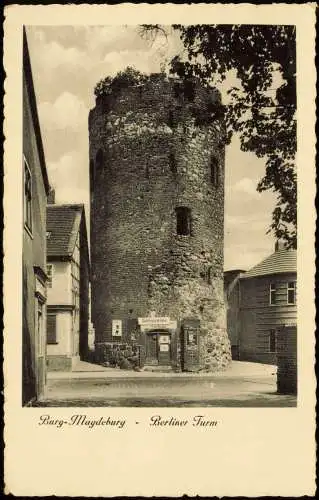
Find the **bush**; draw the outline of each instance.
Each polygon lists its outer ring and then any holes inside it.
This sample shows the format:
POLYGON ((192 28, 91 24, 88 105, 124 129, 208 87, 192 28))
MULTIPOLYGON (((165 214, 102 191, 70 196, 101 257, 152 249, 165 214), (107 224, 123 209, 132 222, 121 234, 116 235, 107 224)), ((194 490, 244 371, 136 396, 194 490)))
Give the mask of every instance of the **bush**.
POLYGON ((139 352, 137 347, 122 343, 111 343, 107 344, 103 344, 98 347, 96 351, 96 362, 104 366, 110 366, 115 367, 117 366, 123 369, 133 369, 138 367, 139 363, 139 352))
POLYGON ((148 77, 132 67, 128 67, 123 71, 118 72, 114 78, 109 77, 109 76, 103 79, 95 85, 94 93, 96 97, 107 95, 117 92, 125 88, 142 83, 146 81, 148 77))
POLYGON ((120 369, 125 369, 129 370, 132 369, 132 365, 131 364, 128 360, 123 357, 123 358, 120 359, 119 365, 120 369))

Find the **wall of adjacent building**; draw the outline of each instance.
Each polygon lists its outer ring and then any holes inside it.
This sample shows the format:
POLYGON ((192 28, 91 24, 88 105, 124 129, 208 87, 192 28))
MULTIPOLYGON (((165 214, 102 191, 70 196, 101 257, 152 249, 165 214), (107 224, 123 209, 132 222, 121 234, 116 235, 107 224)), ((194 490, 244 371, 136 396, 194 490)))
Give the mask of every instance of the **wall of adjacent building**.
POLYGON ((239 270, 235 270, 233 271, 226 271, 224 274, 224 288, 227 317, 227 330, 231 345, 232 355, 232 359, 239 359, 239 346, 240 324, 240 278, 239 280, 240 274, 244 272, 239 270))
POLYGON ((79 358, 85 359, 88 353, 88 326, 89 304, 88 292, 89 286, 89 267, 87 247, 87 242, 85 236, 84 226, 85 222, 83 214, 77 239, 71 260, 66 262, 62 261, 52 260, 49 262, 52 266, 52 287, 48 289, 48 301, 49 313, 56 313, 56 332, 57 340, 56 344, 48 344, 47 349, 49 365, 49 370, 69 370, 79 358), (71 310, 64 310, 64 306, 70 306, 71 310))
MULTIPOLYGON (((56 344, 48 344, 47 349, 47 356, 59 356, 63 355, 68 356, 73 356, 72 324, 72 311, 57 311, 53 313, 56 314, 56 344)), ((48 313, 50 315, 50 309, 48 313)))
POLYGON ((239 338, 240 360, 256 360, 267 363, 276 363, 276 353, 269 352, 269 338, 270 330, 275 330, 284 325, 296 325, 297 321, 297 304, 291 305, 287 304, 287 283, 296 281, 296 273, 283 274, 245 279, 240 279, 240 292, 241 296, 240 309, 240 334, 239 338), (276 295, 277 299, 275 305, 270 305, 269 300, 269 291, 271 283, 276 285, 277 290, 276 295))
MULTIPOLYGON (((36 322, 35 313, 36 298, 35 293, 35 280, 34 267, 39 267, 45 274, 46 270, 46 192, 41 169, 40 160, 35 130, 31 111, 30 98, 26 80, 24 74, 23 79, 23 152, 31 172, 32 180, 32 230, 30 235, 27 229, 23 228, 23 313, 23 355, 22 393, 23 405, 43 393, 45 377, 45 352, 40 357, 38 350, 38 339, 36 339, 35 326, 36 322)), ((22 164, 22 176, 25 169, 22 164)), ((45 335, 45 326, 42 333, 45 335)), ((45 305, 43 311, 45 316, 45 305)))
POLYGON ((72 305, 71 282, 71 265, 69 261, 65 262, 57 261, 52 261, 48 258, 48 264, 52 265, 52 288, 48 287, 47 294, 47 301, 48 305, 65 304, 72 305))
POLYGON ((72 295, 71 261, 49 260, 48 264, 52 265, 52 286, 48 288, 48 314, 54 314, 56 317, 56 343, 49 343, 47 346, 48 370, 70 370, 72 367, 72 358, 78 354, 79 337, 78 332, 78 327, 79 321, 73 318, 74 312, 71 308, 73 304, 72 295), (64 306, 69 306, 70 310, 63 310, 64 306))

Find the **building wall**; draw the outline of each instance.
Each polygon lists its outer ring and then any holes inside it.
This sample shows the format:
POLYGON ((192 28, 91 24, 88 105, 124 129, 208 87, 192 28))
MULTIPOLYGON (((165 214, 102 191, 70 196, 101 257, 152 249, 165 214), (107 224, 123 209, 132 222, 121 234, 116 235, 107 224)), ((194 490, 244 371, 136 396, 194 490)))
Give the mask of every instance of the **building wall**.
MULTIPOLYGON (((59 355, 72 356, 74 352, 72 333, 72 311, 55 311, 54 314, 56 314, 56 344, 48 344, 47 348, 47 352, 48 358, 59 355)), ((48 314, 50 314, 50 310, 49 308, 48 314)))
POLYGON ((67 370, 72 369, 74 362, 80 358, 85 359, 88 349, 88 313, 89 305, 88 300, 89 268, 87 248, 87 242, 85 238, 84 225, 84 214, 83 214, 77 239, 71 261, 50 261, 52 268, 52 287, 48 289, 48 301, 49 313, 56 313, 56 320, 57 344, 48 344, 47 349, 49 370, 67 370), (72 307, 72 310, 62 310, 65 305, 72 307))
POLYGON ((72 283, 72 278, 71 273, 72 265, 70 261, 63 261, 51 260, 49 257, 48 262, 52 267, 52 286, 48 288, 48 314, 54 314, 56 317, 56 343, 47 343, 47 365, 49 371, 64 370, 72 370, 72 359, 78 355, 79 349, 79 315, 75 316, 74 310, 70 308, 73 306, 72 283), (64 310, 62 306, 69 306, 70 310, 64 310))
POLYGON ((285 394, 297 394, 297 370, 298 372, 297 363, 297 326, 288 326, 281 328, 278 332, 278 354, 277 389, 278 393, 285 394))
POLYGON ((71 282, 71 262, 52 261, 48 258, 48 264, 52 265, 52 288, 48 287, 47 294, 47 303, 50 305, 63 304, 72 305, 71 282))
POLYGON ((227 317, 227 330, 231 345, 232 355, 232 359, 239 359, 239 346, 240 324, 240 316, 239 312, 240 308, 240 284, 239 280, 240 274, 245 271, 235 270, 233 271, 226 271, 224 274, 224 288, 227 317))
POLYGON ((119 93, 99 99, 89 118, 90 144, 92 296, 92 316, 97 342, 112 340, 112 319, 123 319, 123 341, 130 339, 130 329, 138 317, 148 316, 152 310, 158 316, 168 316, 175 320, 186 317, 194 317, 201 320, 201 327, 205 334, 205 346, 202 362, 206 368, 226 366, 230 359, 230 348, 226 330, 226 319, 223 291, 224 160, 224 147, 223 124, 218 118, 212 123, 198 122, 198 114, 204 113, 209 105, 218 106, 220 96, 214 91, 207 91, 197 85, 194 101, 176 92, 176 82, 153 78, 141 87, 130 87, 119 93), (192 235, 178 235, 176 231, 176 210, 180 205, 191 209, 192 235), (211 168, 212 154, 217 161, 220 176, 218 188, 211 183, 211 168), (210 280, 206 279, 209 270, 210 280))
MULTIPOLYGON (((23 319, 23 348, 22 399, 24 405, 43 393, 45 378, 45 350, 41 353, 39 349, 40 339, 36 338, 36 309, 37 299, 35 295, 36 291, 36 280, 34 268, 40 268, 45 274, 46 266, 46 190, 43 179, 36 135, 31 110, 29 89, 24 74, 23 79, 23 153, 31 172, 32 180, 32 229, 31 234, 24 226, 23 231, 23 319)), ((45 306, 43 306, 43 317, 45 323, 45 306)), ((45 335, 45 325, 41 334, 45 335)), ((22 183, 24 168, 22 164, 22 183)))
POLYGON ((241 279, 240 284, 241 301, 240 308, 240 336, 239 341, 240 355, 240 359, 245 360, 257 360, 263 362, 276 363, 276 353, 269 352, 269 334, 272 329, 276 330, 283 325, 297 324, 297 305, 287 305, 287 282, 296 281, 296 273, 284 274, 246 279, 241 279), (271 282, 277 285, 277 298, 276 305, 269 305, 269 290, 271 282))

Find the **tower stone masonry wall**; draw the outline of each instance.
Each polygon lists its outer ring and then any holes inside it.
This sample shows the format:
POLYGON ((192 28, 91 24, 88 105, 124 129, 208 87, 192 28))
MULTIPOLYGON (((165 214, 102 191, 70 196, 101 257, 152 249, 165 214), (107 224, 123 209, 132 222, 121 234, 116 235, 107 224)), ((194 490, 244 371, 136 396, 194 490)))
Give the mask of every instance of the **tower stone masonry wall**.
POLYGON ((225 149, 223 120, 219 119, 209 122, 202 118, 208 109, 221 105, 218 91, 206 89, 196 83, 193 99, 176 91, 176 80, 157 76, 138 86, 134 85, 112 94, 97 98, 96 105, 89 115, 91 204, 92 315, 97 342, 112 340, 112 319, 122 319, 123 327, 122 341, 128 340, 138 317, 145 317, 155 312, 156 316, 168 316, 179 321, 188 317, 199 318, 204 339, 201 357, 201 366, 208 370, 225 368, 231 360, 230 347, 226 329, 226 318, 223 291, 224 215, 224 165, 225 149), (177 234, 176 207, 185 207, 190 210, 190 234, 177 234), (212 163, 218 171, 217 177, 212 174, 212 163))

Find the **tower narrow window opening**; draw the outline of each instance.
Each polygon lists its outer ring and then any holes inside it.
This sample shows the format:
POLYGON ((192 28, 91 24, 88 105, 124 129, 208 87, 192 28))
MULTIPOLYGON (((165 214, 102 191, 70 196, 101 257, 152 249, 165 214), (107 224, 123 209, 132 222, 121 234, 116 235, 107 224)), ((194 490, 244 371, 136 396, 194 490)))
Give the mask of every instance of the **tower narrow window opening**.
POLYGON ((176 210, 177 230, 177 234, 180 235, 191 235, 191 210, 187 207, 177 207, 176 210))
POLYGON ((168 126, 171 128, 173 128, 174 124, 174 117, 173 112, 171 109, 168 114, 168 126))
POLYGON ((170 153, 169 158, 169 163, 171 171, 174 174, 176 174, 177 170, 176 166, 176 162, 174 153, 170 153))
POLYGON ((99 172, 103 169, 103 151, 100 149, 99 149, 96 155, 96 171, 99 172))
POLYGON ((219 187, 220 181, 219 163, 217 158, 216 157, 212 157, 211 160, 211 182, 214 187, 217 188, 219 187))
POLYGON ((90 176, 90 191, 93 192, 94 190, 94 162, 92 158, 90 161, 90 166, 89 170, 90 176))

